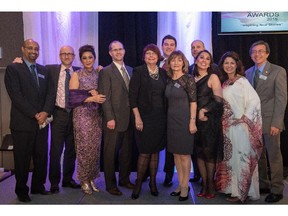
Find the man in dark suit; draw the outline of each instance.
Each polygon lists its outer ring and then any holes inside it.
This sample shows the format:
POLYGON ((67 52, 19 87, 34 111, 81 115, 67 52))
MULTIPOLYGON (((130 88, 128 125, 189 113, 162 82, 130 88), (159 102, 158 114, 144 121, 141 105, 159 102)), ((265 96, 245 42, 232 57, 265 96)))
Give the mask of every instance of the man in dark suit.
POLYGON ((287 100, 287 77, 285 69, 277 65, 271 63, 267 60, 270 53, 270 46, 264 41, 257 41, 251 45, 249 53, 255 65, 246 71, 246 77, 253 86, 260 97, 261 103, 262 126, 263 130, 263 138, 265 147, 263 150, 259 163, 259 173, 260 193, 269 193, 265 199, 266 202, 272 203, 277 202, 283 198, 283 191, 284 187, 283 182, 283 165, 280 144, 280 134, 284 127, 284 117, 287 100), (270 168, 271 178, 270 182, 267 173, 267 162, 266 153, 267 153, 270 168))
POLYGON ((48 144, 48 128, 47 126, 42 129, 39 126, 43 124, 51 113, 54 105, 53 96, 51 89, 49 89, 49 74, 47 69, 43 66, 36 63, 39 53, 39 44, 32 39, 26 39, 21 48, 23 55, 23 64, 14 63, 7 66, 4 80, 6 88, 11 100, 10 126, 13 142, 13 150, 15 169, 16 186, 15 191, 20 201, 25 202, 30 202, 31 200, 28 194, 29 190, 27 184, 29 173, 29 169, 31 158, 33 159, 33 172, 31 186, 31 193, 46 195, 50 193, 46 190, 44 186, 46 180, 47 172, 48 144))
POLYGON ((130 181, 132 146, 132 131, 130 117, 131 112, 129 102, 129 80, 132 74, 132 68, 124 64, 125 49, 122 43, 118 41, 112 41, 109 46, 109 52, 113 62, 100 71, 98 83, 98 90, 100 94, 106 95, 106 102, 102 104, 103 112, 103 121, 104 143, 103 150, 104 170, 106 189, 111 195, 122 195, 122 193, 117 186, 115 171, 115 162, 116 158, 119 158, 119 186, 123 186, 133 190, 134 185, 130 181))
MULTIPOLYGON (((191 47, 191 55, 192 55, 194 59, 194 61, 197 56, 199 52, 206 49, 205 46, 204 42, 198 39, 193 41, 192 40, 191 47)), ((212 65, 212 69, 214 73, 218 75, 219 73, 219 69, 217 64, 213 63, 212 65)), ((189 68, 188 73, 191 74, 194 69, 195 64, 194 63, 189 66, 189 68)), ((193 167, 194 169, 194 164, 193 167)))
POLYGON ((72 66, 72 63, 75 57, 74 50, 71 46, 62 46, 60 49, 59 57, 61 61, 61 65, 45 65, 48 69, 51 76, 51 85, 53 86, 55 103, 53 114, 54 119, 51 124, 51 138, 50 155, 49 178, 51 186, 50 191, 53 193, 59 193, 59 184, 61 177, 61 164, 60 162, 62 153, 63 151, 63 170, 62 187, 80 188, 80 185, 73 180, 73 176, 75 169, 75 161, 76 157, 74 139, 72 119, 72 114, 71 110, 67 109, 67 92, 65 92, 65 84, 66 76, 68 76, 67 79, 69 79, 72 72, 77 70, 80 68, 72 66))
MULTIPOLYGON (((165 71, 167 67, 166 64, 167 64, 166 61, 172 52, 176 50, 177 46, 177 41, 175 37, 171 35, 167 35, 162 38, 162 44, 163 60, 160 62, 159 67, 163 68, 165 71)), ((173 184, 174 169, 175 165, 174 161, 174 157, 173 153, 167 151, 167 149, 165 149, 165 157, 164 172, 166 173, 165 178, 163 184, 166 187, 171 187, 173 184)))

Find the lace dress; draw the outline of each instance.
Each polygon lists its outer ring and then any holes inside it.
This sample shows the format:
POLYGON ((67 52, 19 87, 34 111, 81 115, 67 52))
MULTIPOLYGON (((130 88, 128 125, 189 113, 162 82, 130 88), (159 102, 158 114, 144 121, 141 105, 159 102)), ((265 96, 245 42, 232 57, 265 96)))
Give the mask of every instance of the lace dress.
POLYGON ((184 155, 193 153, 194 141, 194 135, 190 133, 189 129, 190 117, 190 102, 196 102, 196 85, 193 77, 189 75, 185 74, 176 80, 169 79, 166 89, 165 94, 167 98, 168 107, 167 120, 167 150, 172 153, 180 154, 184 155))
MULTIPOLYGON (((77 176, 80 181, 87 181, 92 180, 100 176, 100 151, 101 145, 102 123, 102 119, 99 110, 98 104, 94 103, 83 103, 83 104, 73 109, 73 120, 75 143, 76 148, 77 168, 77 176)), ((97 89, 98 73, 94 70, 91 72, 86 71, 85 69, 80 69, 82 70, 77 71, 80 85, 78 90, 88 90, 97 89)))

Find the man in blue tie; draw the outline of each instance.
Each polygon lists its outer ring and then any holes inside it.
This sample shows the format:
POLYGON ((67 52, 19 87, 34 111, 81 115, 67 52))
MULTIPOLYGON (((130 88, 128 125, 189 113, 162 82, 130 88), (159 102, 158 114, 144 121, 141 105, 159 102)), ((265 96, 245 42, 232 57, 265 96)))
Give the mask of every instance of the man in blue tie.
POLYGON ((252 44, 249 51, 251 58, 255 64, 245 72, 247 78, 258 94, 261 101, 261 109, 263 133, 263 139, 265 147, 263 150, 259 163, 259 175, 260 193, 269 193, 265 199, 266 202, 271 203, 277 202, 283 198, 283 191, 284 187, 283 182, 283 167, 282 156, 280 146, 280 134, 284 127, 284 117, 287 100, 287 83, 286 70, 279 66, 271 63, 267 60, 270 53, 270 48, 267 42, 261 40, 252 44), (267 174, 267 160, 268 158, 270 169, 270 180, 267 174))
POLYGON ((76 157, 74 139, 72 119, 72 114, 71 110, 67 109, 69 89, 69 82, 71 73, 81 68, 72 66, 75 57, 74 50, 71 46, 65 45, 60 48, 59 57, 61 61, 61 64, 46 65, 51 76, 51 86, 53 87, 54 97, 54 105, 53 116, 54 120, 51 123, 51 138, 50 155, 49 178, 51 186, 49 190, 53 193, 59 193, 59 185, 62 175, 62 187, 80 188, 80 185, 72 178, 75 170, 75 161, 76 157), (61 176, 61 156, 63 153, 63 172, 61 176))
POLYGON ((26 39, 21 48, 23 56, 23 64, 14 63, 7 66, 4 81, 9 96, 11 100, 10 127, 13 143, 13 152, 14 158, 16 183, 15 192, 20 202, 30 202, 31 200, 28 194, 29 190, 27 184, 31 159, 33 160, 33 172, 31 186, 31 193, 45 195, 49 194, 44 185, 46 180, 47 173, 48 149, 48 127, 40 128, 39 126, 43 124, 52 112, 54 104, 53 94, 49 86, 49 74, 47 68, 35 62, 39 55, 39 44, 32 39, 26 39), (35 65, 34 71, 34 75, 30 69, 30 65, 35 65), (37 73, 38 84, 34 77, 37 73))

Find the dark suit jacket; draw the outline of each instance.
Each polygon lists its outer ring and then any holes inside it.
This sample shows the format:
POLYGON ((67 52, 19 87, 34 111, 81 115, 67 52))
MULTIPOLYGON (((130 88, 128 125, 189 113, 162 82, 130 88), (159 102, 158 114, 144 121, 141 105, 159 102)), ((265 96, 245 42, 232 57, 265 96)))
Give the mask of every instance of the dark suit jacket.
MULTIPOLYGON (((61 68, 61 64, 53 64, 51 65, 46 65, 45 67, 48 69, 50 77, 51 77, 51 81, 50 84, 53 91, 54 104, 55 104, 57 92, 59 76, 61 68)), ((75 71, 76 71, 80 69, 80 67, 78 67, 72 66, 74 72, 75 71)))
POLYGON ((43 65, 36 64, 38 74, 39 84, 39 88, 34 80, 32 75, 26 63, 21 64, 15 63, 7 66, 4 80, 6 88, 11 100, 10 129, 21 131, 31 131, 38 130, 39 126, 35 118, 35 114, 39 112, 44 111, 51 115, 54 105, 52 91, 49 87, 49 83, 50 79, 48 71, 43 65))
MULTIPOLYGON (((271 126, 276 127, 282 130, 284 127, 284 118, 285 110, 287 102, 287 83, 286 70, 280 66, 267 62, 263 70, 262 74, 264 79, 259 78, 256 90, 260 98, 261 102, 261 113, 262 117, 263 133, 270 133, 271 126)), ((253 80, 254 66, 245 71, 246 76, 250 83, 253 84, 253 80)))
MULTIPOLYGON (((98 90, 100 94, 106 95, 106 101, 102 104, 103 114, 103 126, 106 127, 107 122, 114 119, 116 121, 116 125, 115 130, 118 131, 126 131, 128 128, 130 120, 130 114, 129 93, 124 81, 120 72, 114 63, 111 64, 102 69, 99 74, 98 86, 98 90)), ((125 65, 131 79, 133 69, 129 66, 125 65)))
MULTIPOLYGON (((152 107, 151 108, 152 100, 152 95, 151 80, 149 74, 148 69, 146 64, 145 64, 138 67, 134 68, 133 73, 133 75, 130 82, 129 92, 129 96, 131 109, 138 107, 139 111, 141 115, 150 112, 152 107)), ((167 83, 167 74, 165 70, 161 68, 159 68, 159 73, 160 77, 158 78, 163 81, 164 85, 165 87, 167 83)))

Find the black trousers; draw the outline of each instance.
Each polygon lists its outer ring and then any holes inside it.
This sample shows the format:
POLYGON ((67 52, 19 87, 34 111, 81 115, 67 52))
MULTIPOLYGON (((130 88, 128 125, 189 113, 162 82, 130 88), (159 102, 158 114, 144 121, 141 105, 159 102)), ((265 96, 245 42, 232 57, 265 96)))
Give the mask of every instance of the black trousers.
POLYGON ((15 189, 15 193, 19 196, 28 194, 29 190, 27 184, 29 173, 29 169, 32 158, 33 162, 33 172, 31 186, 31 190, 38 191, 45 189, 44 185, 46 181, 47 173, 48 147, 48 126, 40 130, 34 131, 19 131, 11 130, 12 137, 13 141, 13 150, 15 170, 16 185, 15 189))
POLYGON ((51 186, 58 186, 61 179, 61 161, 60 163, 62 152, 63 154, 63 177, 62 182, 67 182, 71 181, 74 173, 76 156, 73 130, 72 115, 72 111, 68 112, 64 110, 59 109, 55 109, 53 116, 54 120, 51 123, 51 138, 50 155, 49 178, 51 186))

